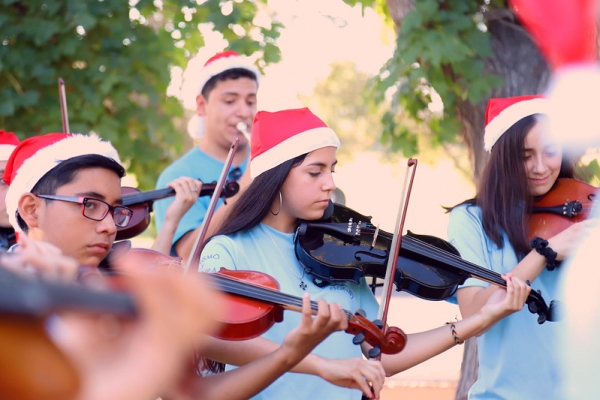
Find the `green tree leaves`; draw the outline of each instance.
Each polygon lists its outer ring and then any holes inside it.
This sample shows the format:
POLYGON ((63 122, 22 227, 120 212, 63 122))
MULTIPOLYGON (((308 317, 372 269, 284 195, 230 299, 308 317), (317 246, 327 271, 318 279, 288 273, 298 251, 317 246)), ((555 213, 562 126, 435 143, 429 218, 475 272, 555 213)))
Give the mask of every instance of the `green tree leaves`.
POLYGON ((216 0, 200 2, 188 0, 139 1, 77 0, 4 0, 0 9, 0 129, 15 131, 20 138, 62 130, 57 80, 61 76, 66 84, 70 131, 83 133, 94 132, 115 145, 131 173, 135 174, 141 187, 147 189, 153 187, 157 174, 175 157, 181 153, 184 139, 183 110, 177 99, 165 94, 170 81, 170 68, 177 66, 184 68, 188 60, 204 42, 199 26, 206 23, 221 31, 231 48, 243 54, 259 53, 263 56, 259 63, 261 67, 279 60, 279 50, 275 44, 281 25, 275 22, 268 28, 254 26, 254 18, 260 8, 265 6, 266 0, 224 2, 216 0))

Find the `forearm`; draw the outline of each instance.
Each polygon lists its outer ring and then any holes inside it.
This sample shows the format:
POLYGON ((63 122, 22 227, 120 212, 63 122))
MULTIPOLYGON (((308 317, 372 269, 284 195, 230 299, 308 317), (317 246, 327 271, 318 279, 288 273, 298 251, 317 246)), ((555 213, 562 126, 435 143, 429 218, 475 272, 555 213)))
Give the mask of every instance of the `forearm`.
POLYGON ((264 356, 277 350, 280 346, 279 344, 260 337, 248 340, 238 341, 229 341, 221 340, 210 336, 202 353, 205 357, 222 363, 239 366, 245 365, 264 356))
POLYGON ((152 246, 151 249, 167 255, 169 255, 171 251, 173 237, 174 237, 178 224, 173 222, 167 218, 165 221, 152 246))
MULTIPOLYGON (((413 334, 409 334, 405 348, 399 353, 392 355, 382 355, 381 361, 387 376, 391 376, 398 373, 413 367, 453 347, 456 345, 451 329, 450 325, 446 325, 427 331, 413 334)), ((454 323, 457 335, 462 341, 479 334, 492 326, 495 321, 492 320, 481 313, 477 313, 472 316, 463 320, 454 323)))
MULTIPOLYGON (((471 316, 480 310, 499 287, 495 285, 491 285, 485 288, 473 286, 460 288, 457 293, 458 302, 462 316, 465 317, 471 316)), ((511 270, 510 274, 525 281, 533 282, 545 268, 546 262, 545 258, 533 250, 511 270)))
MULTIPOLYGON (((280 348, 279 344, 263 338, 259 338, 243 341, 225 341, 211 337, 208 341, 203 352, 205 357, 222 363, 239 366, 243 366, 269 354, 280 348)), ((319 376, 319 367, 322 358, 313 354, 309 354, 300 360, 290 358, 294 365, 289 372, 308 374, 319 376)))
POLYGON ((238 399, 242 400, 250 398, 263 390, 292 367, 293 363, 284 351, 278 349, 273 352, 250 363, 230 371, 202 378, 198 377, 192 389, 193 393, 191 398, 205 398, 219 400, 234 400, 238 399), (238 383, 243 381, 243 385, 238 383))

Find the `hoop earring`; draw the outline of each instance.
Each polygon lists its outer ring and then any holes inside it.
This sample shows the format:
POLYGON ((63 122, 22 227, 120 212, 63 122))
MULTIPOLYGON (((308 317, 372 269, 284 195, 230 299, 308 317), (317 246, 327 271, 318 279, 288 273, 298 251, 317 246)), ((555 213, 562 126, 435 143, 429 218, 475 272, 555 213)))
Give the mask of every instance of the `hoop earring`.
POLYGON ((270 208, 269 211, 270 211, 272 215, 277 216, 281 212, 282 204, 282 195, 280 190, 279 193, 280 205, 278 210, 275 214, 270 208))

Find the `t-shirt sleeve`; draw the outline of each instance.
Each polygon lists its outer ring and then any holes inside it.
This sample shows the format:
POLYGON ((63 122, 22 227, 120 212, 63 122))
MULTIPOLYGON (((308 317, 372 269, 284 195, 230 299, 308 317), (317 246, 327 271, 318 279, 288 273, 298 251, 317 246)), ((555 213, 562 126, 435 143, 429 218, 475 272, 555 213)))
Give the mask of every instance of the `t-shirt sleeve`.
MULTIPOLYGON (((468 206, 461 206, 451 210, 448 228, 448 238, 451 244, 455 246, 463 259, 485 268, 490 268, 486 250, 487 246, 484 232, 480 220, 476 214, 476 208, 468 206)), ((485 287, 489 285, 481 280, 473 278, 467 279, 462 287, 473 286, 480 286, 485 287)))
POLYGON ((217 273, 222 267, 231 270, 236 270, 235 244, 231 239, 225 236, 216 236, 209 241, 204 248, 201 254, 200 260, 199 271, 206 273, 217 273))

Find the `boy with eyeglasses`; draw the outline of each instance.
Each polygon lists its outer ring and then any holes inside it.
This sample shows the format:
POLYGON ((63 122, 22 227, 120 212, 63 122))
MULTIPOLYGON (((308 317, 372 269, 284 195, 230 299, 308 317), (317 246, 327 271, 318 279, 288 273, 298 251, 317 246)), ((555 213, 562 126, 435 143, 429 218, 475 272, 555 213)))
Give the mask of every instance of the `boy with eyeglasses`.
POLYGON ((9 186, 6 197, 9 220, 19 235, 24 232, 29 238, 49 243, 57 247, 65 254, 73 258, 82 266, 97 267, 111 249, 118 225, 126 226, 132 211, 122 205, 120 178, 124 176, 125 170, 120 164, 119 155, 111 144, 94 136, 54 133, 26 139, 16 148, 7 163, 3 179, 9 186))

